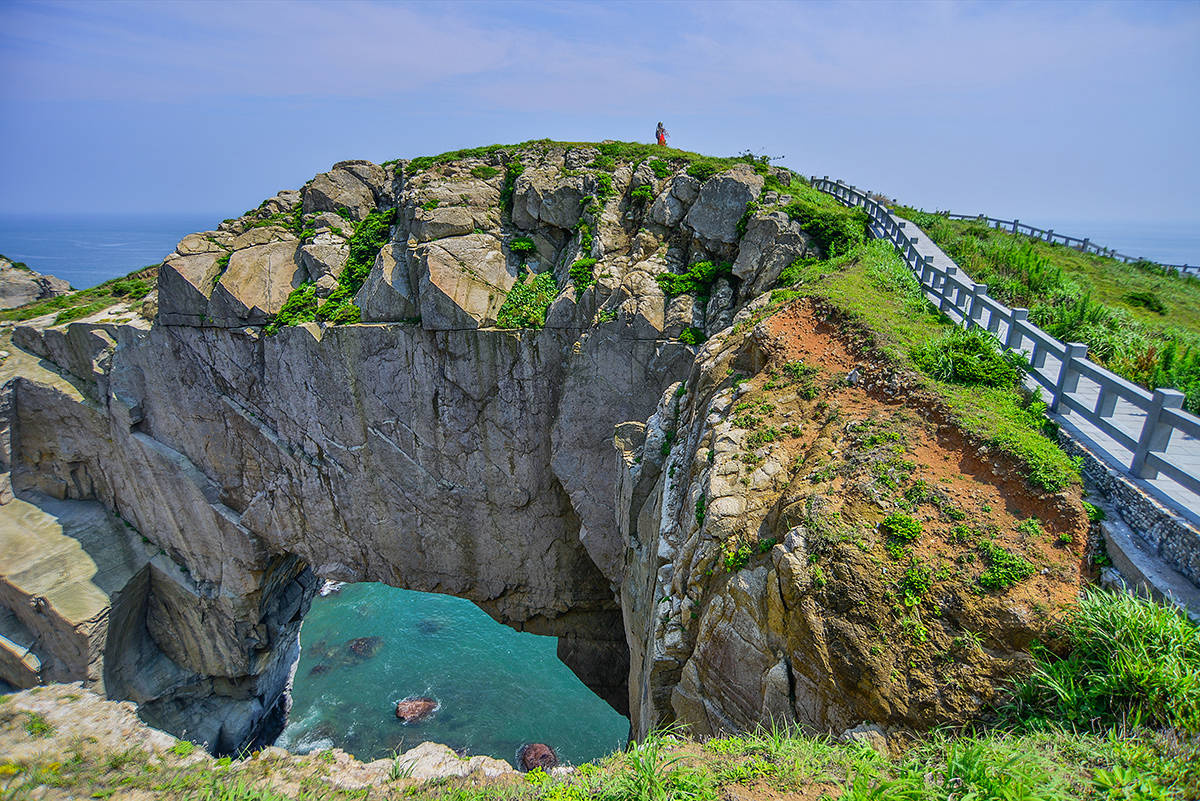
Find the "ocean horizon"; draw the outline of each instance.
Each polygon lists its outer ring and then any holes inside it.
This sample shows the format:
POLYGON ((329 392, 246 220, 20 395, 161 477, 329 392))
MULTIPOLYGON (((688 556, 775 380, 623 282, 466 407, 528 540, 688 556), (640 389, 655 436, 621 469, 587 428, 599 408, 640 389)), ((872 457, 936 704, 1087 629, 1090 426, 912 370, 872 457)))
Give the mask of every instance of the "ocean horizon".
MULTIPOLYGON (((219 213, 173 213, 67 214, 0 214, 0 255, 23 262, 38 272, 51 274, 69 282, 75 290, 88 288, 146 266, 160 263, 186 234, 215 228, 226 216, 219 213)), ((1094 243, 1131 256, 1147 258, 1158 263, 1200 265, 1200 223, 1185 221, 1124 222, 1118 221, 1020 218, 1021 222, 1080 238, 1087 237, 1094 243)))

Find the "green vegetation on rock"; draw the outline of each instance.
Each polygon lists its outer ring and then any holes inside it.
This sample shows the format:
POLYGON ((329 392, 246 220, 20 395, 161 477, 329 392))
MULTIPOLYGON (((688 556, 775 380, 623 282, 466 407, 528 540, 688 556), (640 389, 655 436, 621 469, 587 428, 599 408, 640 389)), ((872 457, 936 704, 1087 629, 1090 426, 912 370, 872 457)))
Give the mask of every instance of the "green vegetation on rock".
POLYGON ((948 219, 945 215, 920 212, 904 206, 893 211, 919 225, 966 273, 987 286, 990 295, 1010 306, 1029 308, 1031 320, 1059 340, 1081 342, 1089 346, 1089 357, 1121 376, 1147 387, 1171 387, 1186 393, 1185 409, 1200 414, 1200 279, 1144 262, 1131 264, 991 228, 978 221, 948 219))
POLYGON ((157 280, 159 264, 137 269, 125 276, 107 281, 95 287, 77 291, 7 310, 0 310, 0 320, 18 322, 55 313, 55 325, 79 319, 119 303, 140 300, 153 290, 157 280))
POLYGON ((732 274, 732 263, 704 261, 691 264, 684 274, 662 273, 655 277, 664 294, 669 297, 685 293, 694 294, 701 298, 709 296, 712 285, 718 278, 732 274))
POLYGON ((544 324, 547 310, 557 295, 558 288, 552 272, 545 272, 534 275, 530 281, 527 274, 521 275, 510 290, 497 314, 497 326, 501 328, 541 328, 544 324))
POLYGON ((338 277, 336 287, 322 303, 317 297, 315 286, 308 282, 303 283, 291 292, 280 310, 264 329, 266 334, 273 335, 281 327, 319 320, 331 324, 346 324, 360 322, 361 312, 353 299, 367 278, 379 252, 389 239, 390 229, 396 214, 396 209, 376 209, 360 222, 348 242, 349 253, 345 267, 338 277))
MULTIPOLYGON (((772 304, 780 304, 802 295, 822 300, 868 328, 876 358, 899 368, 921 370, 912 354, 952 333, 958 327, 927 302, 915 277, 887 242, 875 240, 857 246, 842 256, 818 262, 800 262, 791 276, 792 285, 772 292, 772 304)), ((930 376, 926 386, 939 396, 955 423, 968 434, 1005 453, 1025 466, 1026 478, 1034 486, 1055 492, 1079 480, 1078 462, 1066 455, 1046 431, 1045 405, 1018 386, 994 386, 943 381, 930 376)))
POLYGON ((569 276, 575 288, 577 297, 595 283, 594 268, 598 259, 590 258, 582 258, 575 261, 569 268, 569 276))

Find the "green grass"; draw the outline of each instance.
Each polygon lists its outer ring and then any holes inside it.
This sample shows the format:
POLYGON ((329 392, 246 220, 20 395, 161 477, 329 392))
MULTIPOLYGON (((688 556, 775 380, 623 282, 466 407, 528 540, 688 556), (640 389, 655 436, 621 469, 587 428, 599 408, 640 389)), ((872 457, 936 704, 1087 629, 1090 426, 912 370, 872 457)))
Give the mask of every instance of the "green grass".
POLYGON ((25 732, 31 737, 36 738, 45 738, 53 735, 55 731, 54 727, 49 724, 43 716, 35 712, 29 712, 24 725, 25 732))
POLYGON ((55 324, 79 319, 117 303, 140 300, 154 288, 159 264, 137 269, 125 276, 105 282, 95 287, 1 311, 0 320, 18 322, 56 313, 55 324))
POLYGON ((950 220, 944 216, 898 207, 896 213, 916 223, 966 272, 989 287, 989 294, 1010 306, 1029 308, 1032 321, 1060 340, 1087 343, 1090 357, 1119 375, 1147 387, 1172 387, 1186 393, 1185 408, 1200 414, 1200 278, 1185 275, 1148 263, 1127 263, 992 229, 977 221, 950 220))
POLYGON ((1129 595, 1092 591, 1080 601, 1077 611, 1062 624, 1062 636, 1070 650, 1065 658, 1043 651, 1030 678, 1019 686, 1014 702, 1005 712, 1010 719, 1032 726, 1063 726, 1100 732, 1112 726, 1170 728, 1191 735, 1200 734, 1200 630, 1176 608, 1129 595))
POLYGON ((598 260, 594 258, 582 258, 575 261, 569 268, 569 276, 575 288, 577 297, 583 294, 583 292, 595 283, 594 268, 598 260))
MULTIPOLYGON (((792 287, 773 291, 773 297, 780 303, 802 295, 823 299, 871 330, 877 357, 909 369, 921 370, 912 354, 950 334, 957 327, 926 301, 915 278, 886 241, 876 240, 857 246, 844 255, 821 262, 804 263, 794 271, 792 287)), ((928 376, 924 385, 941 397, 955 422, 971 435, 1006 453, 1024 466, 1026 477, 1033 486, 1056 492, 1079 480, 1078 463, 1066 455, 1048 435, 1044 404, 1026 394, 1021 388, 955 383, 928 376)))

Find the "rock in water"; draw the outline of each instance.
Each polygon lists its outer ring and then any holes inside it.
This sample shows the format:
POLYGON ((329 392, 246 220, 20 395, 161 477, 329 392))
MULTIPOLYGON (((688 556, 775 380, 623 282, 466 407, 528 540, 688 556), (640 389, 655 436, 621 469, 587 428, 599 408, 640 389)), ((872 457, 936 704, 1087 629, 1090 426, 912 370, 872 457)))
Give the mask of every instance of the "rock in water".
POLYGON ((432 716, 438 707, 438 703, 435 699, 428 697, 409 697, 397 702, 396 715, 403 723, 421 722, 432 716))
POLYGON ((361 661, 372 657, 377 654, 382 646, 382 638, 377 636, 369 636, 351 639, 346 642, 346 647, 350 655, 357 661, 361 661))
POLYGON ((426 618, 418 622, 417 628, 420 633, 426 635, 432 635, 441 630, 442 624, 437 620, 426 618))
POLYGON ((548 769, 558 766, 559 762, 556 753, 552 747, 543 743, 530 743, 522 746, 518 751, 517 756, 518 766, 523 770, 528 771, 537 768, 548 769))
POLYGON ((308 675, 320 675, 330 671, 331 667, 328 663, 319 663, 311 668, 308 675))

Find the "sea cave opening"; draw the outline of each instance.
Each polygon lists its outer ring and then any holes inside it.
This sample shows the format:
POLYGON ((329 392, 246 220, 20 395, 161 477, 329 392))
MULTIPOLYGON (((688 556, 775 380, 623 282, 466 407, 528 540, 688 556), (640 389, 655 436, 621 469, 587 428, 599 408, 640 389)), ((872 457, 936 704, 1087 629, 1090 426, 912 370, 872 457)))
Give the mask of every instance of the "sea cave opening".
POLYGON ((326 584, 305 617, 301 632, 301 652, 293 684, 293 702, 288 722, 276 744, 301 754, 338 746, 365 761, 389 757, 429 740, 444 744, 465 755, 486 755, 516 763, 517 750, 528 743, 550 744, 563 764, 581 764, 625 747, 630 721, 589 689, 556 655, 557 638, 516 631, 496 621, 467 599, 402 589, 379 583, 326 584), (414 700, 401 710, 414 719, 404 720, 397 715, 397 703, 414 700))

